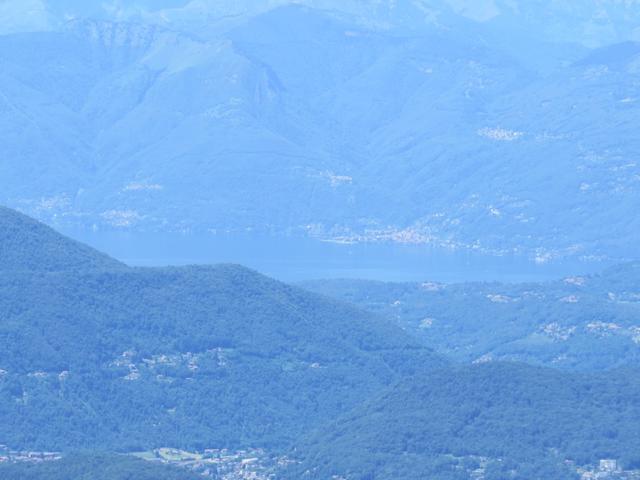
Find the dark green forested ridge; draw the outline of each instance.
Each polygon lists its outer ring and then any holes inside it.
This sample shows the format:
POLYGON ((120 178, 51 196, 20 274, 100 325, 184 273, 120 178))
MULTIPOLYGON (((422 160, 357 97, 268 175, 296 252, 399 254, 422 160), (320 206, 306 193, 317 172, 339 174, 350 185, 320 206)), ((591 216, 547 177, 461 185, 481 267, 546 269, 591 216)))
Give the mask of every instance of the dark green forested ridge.
POLYGON ((130 271, 4 275, 0 280, 0 309, 5 313, 0 328, 0 367, 5 373, 0 379, 0 436, 15 448, 53 449, 88 446, 135 450, 169 445, 204 448, 212 446, 257 446, 282 447, 306 429, 354 406, 357 402, 405 374, 442 365, 444 361, 387 322, 349 306, 279 283, 238 266, 132 269, 130 271))
POLYGON ((31 218, 16 211, 0 206, 0 271, 73 271, 83 269, 111 269, 123 267, 121 263, 87 246, 70 239, 56 232, 49 227, 31 218))
MULTIPOLYGON (((446 362, 386 320, 341 302, 278 282, 239 266, 148 268, 101 268, 55 271, 24 271, 23 265, 37 264, 42 250, 16 246, 14 238, 32 235, 33 241, 47 242, 51 231, 18 215, 10 215, 13 234, 1 237, 3 251, 17 250, 24 258, 17 271, 6 270, 0 278, 0 439, 13 448, 47 450, 91 447, 130 452, 165 446, 196 448, 264 446, 274 449, 284 448, 303 432, 355 406, 359 401, 408 373, 441 366, 446 362)), ((78 249, 68 248, 62 236, 59 263, 72 265, 78 249)))
MULTIPOLYGON (((517 477, 486 476, 487 478, 558 479, 574 478, 569 471, 559 467, 567 459, 581 465, 592 464, 603 458, 617 458, 627 468, 640 468, 640 402, 640 370, 624 370, 595 375, 578 375, 524 365, 497 362, 456 368, 408 378, 328 425, 299 445, 306 456, 303 464, 289 472, 292 479, 306 470, 314 471, 318 478, 329 478, 333 475, 345 475, 349 478, 366 478, 367 472, 376 472, 373 477, 380 480, 398 478, 417 479, 434 474, 434 458, 445 455, 456 457, 480 456, 510 461, 520 472, 517 477)), ((460 478, 453 469, 446 477, 443 473, 436 478, 460 478)))
POLYGON ((62 460, 37 464, 0 464, 0 477, 4 480, 192 480, 201 479, 202 477, 193 473, 180 469, 163 465, 154 464, 128 456, 98 453, 74 453, 73 455, 65 456, 62 460))
MULTIPOLYGON (((590 464, 602 458, 616 458, 629 467, 639 466, 640 436, 640 375, 633 370, 578 374, 508 363, 460 366, 451 363, 389 320, 343 302, 282 283, 236 265, 153 268, 132 268, 111 262, 73 260, 94 253, 60 237, 56 267, 37 269, 43 250, 16 244, 15 238, 30 237, 34 243, 46 243, 53 232, 16 215, 8 215, 12 233, 0 237, 5 257, 14 249, 19 262, 9 263, 0 278, 0 441, 11 449, 62 451, 74 472, 92 468, 101 461, 68 454, 79 448, 118 452, 141 452, 164 446, 194 450, 264 448, 269 455, 287 455, 299 462, 279 474, 279 478, 324 480, 340 474, 349 480, 434 478, 457 480, 484 461, 485 480, 568 480, 575 476, 564 460, 590 464), (74 271, 60 266, 75 265, 74 271)), ((624 281, 629 270, 616 271, 618 286, 611 292, 632 308, 635 284, 624 281)), ((13 474, 49 475, 56 480, 56 465, 3 467, 13 474)), ((486 286, 475 294, 478 302, 494 292, 500 301, 488 304, 514 306, 501 300, 516 294, 486 286)), ((429 287, 427 294, 439 296, 444 309, 447 289, 429 287)), ((116 468, 147 468, 115 461, 116 468)), ((404 289, 390 285, 393 297, 404 289)), ((584 285, 566 284, 564 292, 584 285)))

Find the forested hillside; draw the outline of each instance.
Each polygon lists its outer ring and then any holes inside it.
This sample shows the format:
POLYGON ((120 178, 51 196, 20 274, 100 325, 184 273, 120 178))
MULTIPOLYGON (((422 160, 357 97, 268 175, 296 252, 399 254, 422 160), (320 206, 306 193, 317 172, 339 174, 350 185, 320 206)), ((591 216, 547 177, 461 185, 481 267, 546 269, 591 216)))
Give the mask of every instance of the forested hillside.
POLYGON ((175 468, 151 464, 142 460, 123 455, 76 453, 59 461, 36 464, 0 464, 0 478, 7 480, 195 480, 201 477, 193 473, 175 468))
POLYGON ((63 271, 74 271, 92 269, 117 269, 124 266, 115 260, 86 246, 61 235, 45 225, 16 211, 0 206, 0 271, 35 271, 40 272, 63 271))
POLYGON ((571 370, 602 370, 630 365, 640 366, 640 264, 631 262, 610 268, 598 275, 568 277, 559 281, 539 283, 507 284, 497 282, 449 284, 434 282, 392 283, 345 280, 303 282, 304 287, 357 305, 384 316, 438 351, 462 362, 498 360, 513 360, 571 370))
MULTIPOLYGON (((253 478, 330 479, 337 475, 349 480, 435 477, 461 480, 480 470, 486 479, 564 480, 604 458, 616 459, 626 468, 638 468, 640 410, 638 370, 628 369, 588 375, 508 363, 459 365, 433 351, 388 318, 266 277, 243 267, 232 265, 153 268, 129 268, 73 242, 20 215, 7 211, 1 246, 6 259, 19 258, 20 262, 4 264, 0 281, 0 440, 5 448, 27 452, 1 454, 0 473, 19 480, 51 480, 70 471, 77 479, 122 480, 152 478, 178 480, 190 478, 185 471, 163 470, 137 460, 93 454, 92 450, 134 454, 143 459, 195 468, 215 480, 254 474, 253 478), (43 245, 57 245, 57 262, 39 269, 43 245), (47 455, 50 462, 36 466, 28 463, 47 455), (89 450, 84 456, 73 451, 89 450)), ((613 297, 628 302, 638 282, 629 280, 637 268, 629 264, 563 288, 611 288, 613 297)), ((446 295, 447 288, 427 284, 419 286, 431 295, 446 295)), ((387 286, 390 293, 404 292, 407 285, 387 286)), ((455 305, 456 296, 440 300, 455 305)))
POLYGON ((640 480, 640 14, 639 0, 0 0, 0 321, 0 480, 640 480))
MULTIPOLYGON (((10 271, 11 264, 4 266, 0 285, 0 439, 11 447, 47 450, 87 447, 124 451, 142 450, 169 445, 195 448, 261 446, 281 449, 303 432, 351 408, 378 389, 409 373, 441 366, 446 362, 387 321, 342 303, 277 282, 240 266, 192 267, 155 269, 127 268, 107 260, 116 267, 68 271, 10 271)), ((41 248, 52 232, 47 228, 13 214, 14 222, 3 233, 2 250, 9 259, 16 244, 26 266, 38 264, 41 248), (33 247, 18 240, 34 233, 33 247)), ((86 250, 79 246, 80 256, 72 249, 60 249, 60 265, 74 265, 86 250)), ((76 246, 73 242, 55 236, 62 246, 76 246)))
POLYGON ((499 363, 458 368, 409 378, 328 425, 300 444, 306 458, 299 467, 289 472, 291 478, 296 478, 309 468, 312 478, 330 478, 335 475, 351 478, 402 479, 464 479, 482 463, 487 479, 565 480, 577 477, 574 465, 592 464, 603 458, 618 458, 627 469, 640 468, 638 425, 640 418, 640 374, 638 370, 616 371, 605 375, 577 376, 522 365, 499 363))

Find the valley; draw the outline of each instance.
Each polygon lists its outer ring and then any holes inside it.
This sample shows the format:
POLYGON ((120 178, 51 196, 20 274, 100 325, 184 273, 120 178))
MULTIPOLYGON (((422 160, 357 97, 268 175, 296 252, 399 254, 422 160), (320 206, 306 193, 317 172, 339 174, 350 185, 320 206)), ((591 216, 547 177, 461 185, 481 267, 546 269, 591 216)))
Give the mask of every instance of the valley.
POLYGON ((0 480, 640 480, 640 140, 640 0, 0 0, 0 480))
POLYGON ((419 282, 397 283, 351 280, 333 280, 302 282, 306 288, 350 302, 394 320, 402 328, 432 348, 459 361, 479 363, 494 361, 517 361, 571 370, 604 370, 626 366, 637 366, 640 359, 639 310, 640 271, 637 261, 616 266, 591 275, 566 277, 562 280, 524 283, 475 282, 461 283, 419 282))

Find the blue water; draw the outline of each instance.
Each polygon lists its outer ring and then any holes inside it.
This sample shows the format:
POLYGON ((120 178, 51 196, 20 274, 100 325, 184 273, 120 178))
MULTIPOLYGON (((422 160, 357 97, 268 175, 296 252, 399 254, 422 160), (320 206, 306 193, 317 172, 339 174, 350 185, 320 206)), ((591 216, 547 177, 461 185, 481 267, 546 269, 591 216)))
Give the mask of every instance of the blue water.
POLYGON ((335 244, 302 237, 239 235, 195 235, 111 232, 82 232, 66 231, 65 233, 131 265, 140 266, 153 266, 228 263, 238 263, 284 281, 298 281, 325 278, 356 278, 389 281, 414 281, 431 280, 445 282, 485 281, 520 282, 557 279, 564 276, 597 272, 608 265, 602 262, 584 262, 574 259, 539 265, 525 257, 511 256, 490 256, 464 251, 454 251, 417 245, 367 244, 335 244))

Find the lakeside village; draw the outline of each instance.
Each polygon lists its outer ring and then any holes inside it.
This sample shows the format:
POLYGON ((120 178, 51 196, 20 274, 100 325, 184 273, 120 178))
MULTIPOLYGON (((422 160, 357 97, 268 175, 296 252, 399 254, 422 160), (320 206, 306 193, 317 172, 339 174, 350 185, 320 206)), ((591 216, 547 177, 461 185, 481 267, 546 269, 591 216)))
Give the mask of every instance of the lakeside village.
MULTIPOLYGON (((199 474, 204 478, 220 480, 271 480, 276 478, 278 470, 285 468, 295 461, 285 457, 275 457, 268 455, 263 449, 252 449, 233 451, 225 449, 207 449, 202 452, 193 452, 172 448, 160 448, 150 451, 130 454, 146 461, 155 462, 187 469, 199 474)), ((568 460, 567 463, 575 468, 582 480, 640 480, 640 470, 624 470, 616 459, 601 459, 597 465, 586 467, 578 467, 568 460)), ((13 450, 4 445, 0 445, 0 464, 7 463, 36 463, 56 461, 62 459, 62 453, 58 452, 23 451, 13 450)), ((470 478, 474 480, 484 480, 484 467, 474 471, 470 472, 470 478)))

